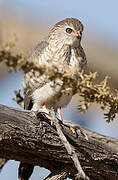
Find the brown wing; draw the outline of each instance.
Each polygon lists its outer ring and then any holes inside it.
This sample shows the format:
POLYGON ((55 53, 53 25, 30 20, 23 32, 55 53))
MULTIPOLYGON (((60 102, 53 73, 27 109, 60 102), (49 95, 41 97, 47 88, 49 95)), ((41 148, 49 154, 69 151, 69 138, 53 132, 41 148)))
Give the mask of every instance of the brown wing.
POLYGON ((40 42, 32 49, 27 58, 27 60, 31 62, 32 60, 33 62, 33 59, 39 56, 48 45, 48 42, 45 40, 44 40, 40 42))
MULTIPOLYGON (((37 58, 43 51, 48 45, 48 42, 45 40, 44 40, 40 42, 32 49, 27 58, 27 60, 31 62, 35 60, 35 57, 37 60, 37 58)), ((27 91, 23 94, 25 94, 24 103, 24 109, 31 110, 31 109, 33 105, 32 98, 31 99, 32 91, 33 90, 29 90, 28 86, 25 91, 27 91)), ((25 80, 26 82, 26 79, 25 80)))
POLYGON ((80 65, 82 70, 86 70, 87 66, 87 61, 85 53, 81 45, 78 50, 78 55, 82 58, 81 61, 80 65))

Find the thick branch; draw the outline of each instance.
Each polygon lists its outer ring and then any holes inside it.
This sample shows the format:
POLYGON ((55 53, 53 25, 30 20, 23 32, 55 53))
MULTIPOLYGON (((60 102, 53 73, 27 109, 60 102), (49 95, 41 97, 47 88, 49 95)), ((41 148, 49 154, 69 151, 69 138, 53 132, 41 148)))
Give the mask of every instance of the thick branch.
MULTIPOLYGON (((70 156, 66 151, 57 133, 56 129, 54 125, 52 126, 50 121, 40 114, 38 120, 31 111, 24 111, 0 105, 0 158, 11 159, 29 163, 33 165, 37 165, 42 166, 54 172, 59 168, 61 172, 61 167, 65 166, 70 166, 70 173, 67 173, 69 177, 73 178, 76 173, 76 169, 74 165, 70 156)), ((105 179, 118 179, 118 140, 98 134, 82 127, 81 128, 87 136, 88 141, 80 130, 80 132, 78 138, 71 131, 67 126, 62 124, 63 133, 66 137, 71 145, 73 145, 78 156, 81 164, 85 173, 92 179, 100 180, 105 179)), ((76 128, 79 132, 80 127, 76 125, 76 128)))
POLYGON ((78 179, 89 180, 89 179, 85 174, 78 159, 78 157, 74 149, 70 144, 65 136, 62 131, 62 129, 60 125, 59 121, 56 117, 55 119, 55 116, 52 116, 57 130, 59 136, 62 142, 71 158, 72 159, 76 169, 77 169, 78 172, 76 176, 78 179))
POLYGON ((52 173, 50 173, 48 177, 45 178, 45 180, 53 180, 58 179, 56 180, 61 179, 65 179, 69 176, 70 172, 70 165, 65 165, 67 166, 62 166, 61 168, 57 169, 52 173))

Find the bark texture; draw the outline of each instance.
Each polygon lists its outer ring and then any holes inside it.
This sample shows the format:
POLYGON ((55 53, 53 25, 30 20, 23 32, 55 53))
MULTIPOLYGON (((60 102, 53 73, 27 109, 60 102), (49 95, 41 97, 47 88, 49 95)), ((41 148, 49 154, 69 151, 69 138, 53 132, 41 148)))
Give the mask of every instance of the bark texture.
MULTIPOLYGON (((39 114, 38 118, 30 111, 20 110, 2 105, 0 105, 0 158, 9 160, 12 159, 26 163, 39 166, 44 167, 50 170, 51 174, 46 178, 47 180, 60 179, 65 179, 69 177, 73 179, 76 179, 75 175, 78 173, 73 162, 70 156, 67 152, 63 144, 58 135, 56 128, 54 124, 52 125, 51 121, 44 116, 43 114, 39 114)), ((84 171, 89 178, 93 180, 118 180, 118 140, 116 139, 104 136, 89 130, 78 125, 73 125, 78 132, 78 136, 71 131, 68 126, 64 125, 66 124, 61 124, 63 132, 68 141, 74 149, 79 159, 81 165, 84 171)))

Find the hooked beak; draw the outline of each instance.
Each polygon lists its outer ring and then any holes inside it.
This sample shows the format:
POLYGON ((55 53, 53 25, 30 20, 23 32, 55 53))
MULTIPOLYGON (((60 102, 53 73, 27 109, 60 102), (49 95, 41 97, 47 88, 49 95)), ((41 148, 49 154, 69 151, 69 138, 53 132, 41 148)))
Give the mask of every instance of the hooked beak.
POLYGON ((77 39, 81 39, 82 36, 81 31, 76 31, 78 32, 75 32, 73 36, 77 38, 77 39))

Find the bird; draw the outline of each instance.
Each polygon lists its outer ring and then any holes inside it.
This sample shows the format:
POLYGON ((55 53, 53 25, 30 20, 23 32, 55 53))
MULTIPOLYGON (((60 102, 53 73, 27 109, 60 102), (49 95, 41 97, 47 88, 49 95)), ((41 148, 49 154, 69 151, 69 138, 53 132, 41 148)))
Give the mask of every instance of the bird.
MULTIPOLYGON (((71 72, 72 76, 76 77, 77 81, 80 78, 78 74, 86 69, 87 63, 86 56, 82 47, 81 44, 82 35, 84 27, 80 20, 73 18, 67 18, 56 23, 47 36, 34 47, 29 54, 27 58, 27 61, 32 63, 37 66, 35 67, 49 69, 49 74, 51 70, 52 71, 58 70, 58 72, 63 74, 67 68, 71 72)), ((24 93, 24 107, 26 110, 30 110, 37 113, 41 111, 45 112, 47 115, 46 117, 50 119, 50 111, 53 107, 55 114, 58 114, 59 119, 63 121, 61 113, 61 108, 66 107, 70 102, 72 98, 73 94, 73 89, 68 83, 64 83, 62 79, 56 75, 51 79, 49 75, 45 73, 39 74, 41 73, 35 70, 36 69, 31 69, 25 74, 24 79, 22 85, 24 93)), ((20 180, 28 180, 31 175, 33 171, 34 166, 25 162, 21 162, 19 168, 19 176, 18 174, 20 180)))
MULTIPOLYGON (((86 56, 81 44, 82 35, 84 27, 80 20, 73 18, 68 18, 56 23, 52 29, 49 32, 48 36, 47 36, 35 46, 29 54, 27 61, 31 62, 35 64, 40 68, 44 68, 48 69, 54 66, 58 69, 59 72, 63 72, 65 68, 68 68, 72 74, 78 78, 78 72, 85 71, 87 64, 86 56)), ((64 83, 59 77, 56 77, 52 80, 50 80, 48 74, 46 75, 45 73, 40 75, 40 73, 32 69, 26 73, 24 79, 23 84, 23 88, 25 96, 25 108, 30 109, 35 112, 40 112, 41 108, 48 113, 52 107, 57 115, 58 113, 59 119, 63 120, 61 113, 61 108, 66 107, 72 99, 73 94, 72 89, 69 85, 64 86, 64 83), (65 90, 63 92, 62 90, 63 85, 65 90)))

